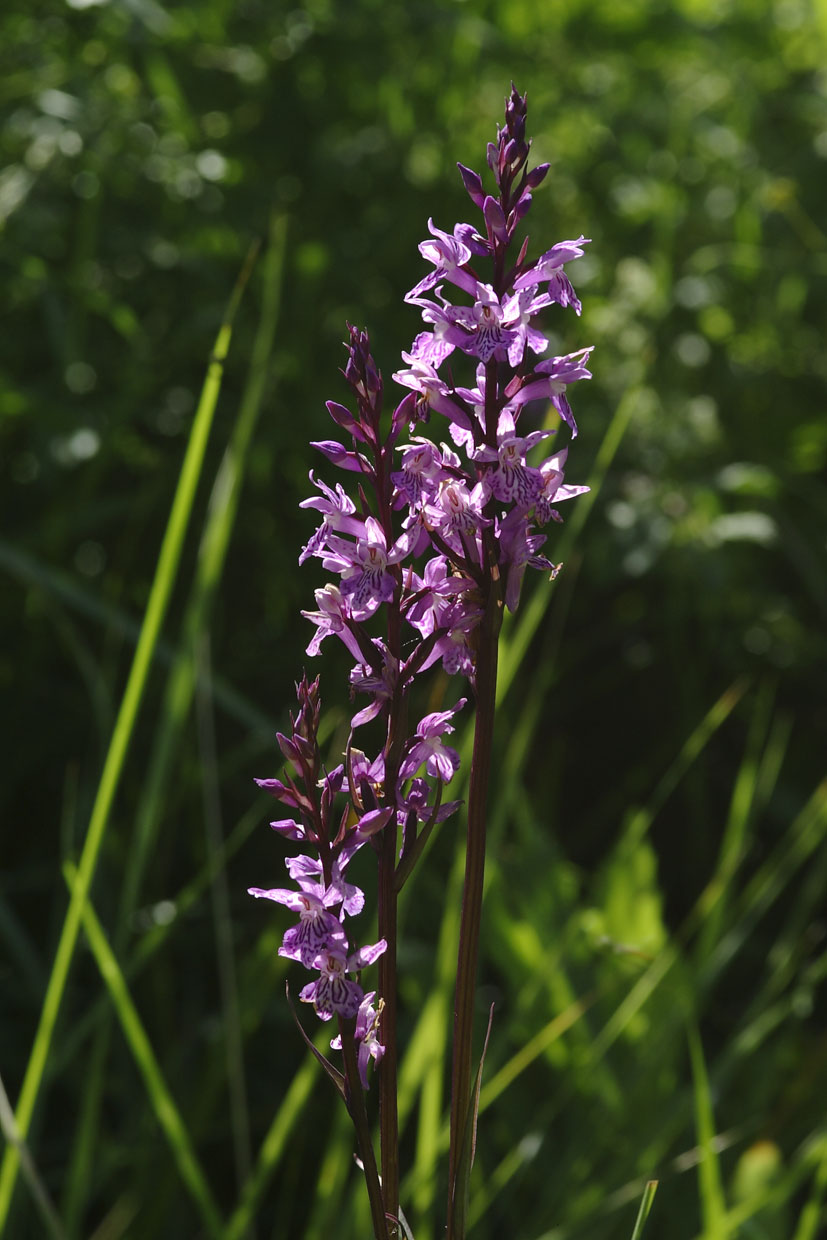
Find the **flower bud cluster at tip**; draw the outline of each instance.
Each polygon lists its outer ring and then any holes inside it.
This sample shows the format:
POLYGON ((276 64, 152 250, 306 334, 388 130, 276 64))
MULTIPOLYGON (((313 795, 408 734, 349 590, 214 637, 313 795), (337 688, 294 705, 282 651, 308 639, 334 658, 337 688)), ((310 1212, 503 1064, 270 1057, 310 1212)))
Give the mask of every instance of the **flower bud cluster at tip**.
POLYGON ((271 825, 284 837, 311 846, 317 854, 287 860, 296 889, 251 890, 298 913, 279 951, 319 974, 300 994, 322 1017, 356 1018, 363 1083, 368 1062, 381 1056, 374 996, 350 977, 385 951, 384 941, 356 950, 346 920, 362 909, 365 896, 345 880, 345 869, 360 847, 390 825, 401 833, 400 867, 460 802, 442 802, 442 790, 459 768, 459 755, 446 741, 465 698, 400 733, 412 688, 420 674, 435 664, 474 683, 479 628, 491 583, 492 557, 503 586, 503 604, 515 611, 528 566, 555 575, 559 567, 540 552, 547 537, 537 529, 561 520, 558 506, 589 488, 565 483, 566 446, 537 462, 534 454, 557 430, 530 425, 537 408, 550 405, 573 439, 578 431, 566 391, 572 383, 589 378, 590 347, 552 357, 538 317, 554 307, 582 310, 565 266, 582 256, 587 237, 561 241, 528 262, 526 238, 516 256, 511 253, 515 234, 549 165, 529 169, 525 98, 512 87, 502 126, 486 155, 498 192, 487 194, 480 174, 459 164, 465 190, 481 217, 478 226, 460 221, 449 233, 428 220, 429 237, 418 247, 431 268, 404 298, 419 309, 424 324, 392 379, 407 392, 387 418, 383 412, 383 382, 366 333, 350 325, 344 374, 356 409, 332 400, 326 405, 333 421, 351 442, 324 440, 314 445, 328 462, 357 477, 356 495, 309 474, 316 493, 301 503, 322 518, 299 558, 318 558, 334 579, 315 593, 316 609, 302 612, 316 628, 306 652, 314 657, 329 636, 339 638, 352 658, 351 695, 365 703, 354 710, 345 764, 324 773, 318 751, 318 681, 302 680, 292 735, 278 740, 292 775, 258 782, 297 815, 271 825), (352 745, 353 732, 378 717, 388 722, 388 738, 381 752, 370 758, 352 745), (435 416, 444 422, 446 440, 438 442, 420 432, 435 416), (450 369, 465 356, 468 375, 462 384, 450 369), (375 630, 382 613, 388 617, 381 636, 375 630))

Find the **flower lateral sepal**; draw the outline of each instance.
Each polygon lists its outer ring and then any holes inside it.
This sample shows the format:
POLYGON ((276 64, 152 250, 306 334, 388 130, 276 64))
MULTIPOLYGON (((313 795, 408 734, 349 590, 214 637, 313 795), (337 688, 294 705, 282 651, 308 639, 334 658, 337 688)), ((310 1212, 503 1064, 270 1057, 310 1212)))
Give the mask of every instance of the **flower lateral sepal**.
POLYGON ((286 999, 296 1026, 302 1039, 333 1084, 343 1101, 347 1102, 347 1090, 346 1079, 343 1073, 337 1069, 315 1045, 306 1032, 295 1009, 289 987, 289 983, 285 982, 285 989, 286 999))

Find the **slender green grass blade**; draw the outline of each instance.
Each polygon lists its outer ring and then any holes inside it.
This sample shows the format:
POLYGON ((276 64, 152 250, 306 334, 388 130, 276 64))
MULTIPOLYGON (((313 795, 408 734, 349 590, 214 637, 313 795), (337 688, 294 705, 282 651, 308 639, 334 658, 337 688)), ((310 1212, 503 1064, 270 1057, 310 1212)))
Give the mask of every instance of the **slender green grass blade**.
POLYGON ((2 1078, 0 1078, 0 1129, 8 1146, 13 1146, 18 1149, 22 1174, 28 1186, 41 1218, 50 1235, 56 1240, 66 1240, 66 1233, 32 1157, 16 1126, 14 1115, 2 1078))
POLYGON ((13 962, 15 976, 32 996, 39 997, 45 980, 42 962, 29 934, 4 896, 0 892, 0 940, 3 944, 7 962, 13 962))
POLYGON ((314 1191, 311 1211, 307 1224, 306 1233, 308 1237, 335 1236, 338 1220, 341 1216, 342 1204, 352 1165, 352 1123, 344 1106, 335 1106, 327 1141, 314 1191))
POLYGON ((731 1233, 726 1221, 726 1205, 724 1197, 719 1158, 715 1143, 715 1128, 709 1080, 699 1033, 694 1023, 690 1023, 687 1033, 692 1068, 697 1138, 701 1154, 698 1166, 700 1202, 705 1234, 710 1240, 725 1240, 731 1233))
POLYGON ((810 1194, 802 1209, 793 1240, 817 1240, 818 1235, 824 1233, 819 1231, 820 1224, 827 1224, 827 1209, 825 1209, 825 1198, 827 1198, 827 1138, 822 1137, 820 1144, 820 1155, 810 1194))
POLYGON ((97 1034, 86 1062, 85 1081, 72 1146, 71 1158, 65 1179, 61 1201, 61 1212, 70 1236, 75 1237, 80 1234, 81 1222, 100 1137, 100 1113, 103 1102, 106 1074, 106 1065, 111 1045, 112 1023, 112 1010, 105 993, 101 997, 97 1034))
POLYGON ((508 1087, 558 1039, 584 1015, 593 998, 587 997, 574 1003, 550 1021, 536 1034, 513 1056, 506 1062, 481 1091, 480 1104, 480 1113, 484 1112, 508 1087))
MULTIPOLYGON (((817 786, 807 803, 795 817, 775 849, 751 878, 733 906, 730 924, 702 966, 702 980, 707 975, 715 975, 736 955, 758 921, 785 889, 796 872, 823 843, 827 824, 827 779, 817 786)), ((708 902, 703 893, 697 906, 698 913, 705 913, 708 902)))
POLYGON ((278 319, 286 230, 286 218, 274 215, 263 267, 264 298, 245 388, 229 442, 214 482, 201 541, 195 579, 186 604, 177 656, 168 679, 136 821, 135 834, 120 901, 119 945, 136 905, 141 884, 163 816, 163 805, 183 729, 188 718, 198 677, 197 650, 202 634, 207 630, 235 522, 252 439, 262 405, 278 319))
MULTIPOLYGON (((714 734, 722 725, 746 691, 747 681, 739 680, 729 687, 713 705, 687 739, 676 758, 659 782, 646 807, 638 811, 629 824, 628 830, 634 839, 641 839, 648 831, 658 812, 683 776, 702 753, 714 734)), ((594 1063, 603 1056, 632 1018, 647 1001, 669 973, 679 957, 678 943, 673 941, 668 943, 634 984, 592 1043, 591 1053, 594 1063)), ((684 939, 699 922, 707 906, 708 898, 703 892, 680 937, 684 939)))
POLYGON ((647 1182, 633 1231, 631 1240, 641 1240, 646 1221, 651 1211, 658 1184, 658 1180, 652 1180, 647 1182))
POLYGON ((784 711, 775 715, 763 757, 755 795, 755 811, 757 815, 765 809, 777 785, 781 769, 788 749, 794 719, 790 712, 784 711))
POLYGON ((637 840, 643 837, 664 805, 749 689, 749 680, 743 677, 733 682, 712 705, 696 727, 692 730, 675 758, 661 777, 645 807, 637 816, 632 833, 637 840))
MULTIPOLYGON (((817 1131, 805 1140, 792 1165, 781 1178, 765 1189, 749 1196, 746 1200, 727 1211, 725 1222, 729 1236, 762 1237, 769 1233, 759 1220, 760 1215, 776 1211, 798 1193, 804 1180, 812 1172, 813 1162, 818 1167, 827 1150, 827 1139, 822 1131, 817 1131)), ((696 1236, 693 1240, 708 1240, 709 1233, 705 1230, 696 1236)), ((815 1231, 814 1235, 820 1240, 823 1231, 815 1231)), ((818 1213, 814 1220, 818 1225, 818 1213)), ((824 1214, 823 1205, 819 1213, 824 1214)), ((792 1240, 799 1240, 797 1235, 792 1240)))
MULTIPOLYGON (((209 860, 199 873, 170 900, 176 914, 172 920, 156 924, 142 936, 123 966, 124 976, 129 983, 145 968, 163 946, 179 920, 202 899, 215 875, 246 842, 264 815, 256 803, 247 811, 223 845, 220 854, 209 860)), ((54 1052, 54 1067, 58 1072, 74 1060, 80 1048, 100 1021, 107 999, 103 994, 65 1035, 54 1052)))
MULTIPOLYGON (((222 1240, 241 1240, 254 1221, 266 1189, 286 1150, 291 1134, 300 1122, 302 1113, 316 1081, 320 1078, 320 1070, 314 1058, 308 1057, 296 1073, 263 1141, 254 1167, 241 1192, 239 1203, 225 1227, 222 1240)), ((320 1052, 329 1042, 329 1032, 325 1031, 326 1037, 319 1033, 314 1041, 320 1052)))
MULTIPOLYGON (((79 932, 83 905, 87 898, 143 695, 159 634, 175 582, 223 375, 223 367, 230 345, 233 319, 250 271, 254 254, 250 254, 233 292, 224 321, 219 331, 194 419, 162 545, 138 643, 104 765, 79 863, 77 880, 73 887, 31 1052, 16 1109, 16 1123, 21 1136, 26 1138, 48 1059, 53 1034, 79 932)), ((0 1234, 5 1226, 19 1167, 19 1152, 14 1146, 7 1146, 0 1169, 0 1234)))
POLYGON ((86 688, 90 707, 90 715, 95 724, 97 737, 102 753, 111 730, 114 713, 111 691, 98 660, 89 644, 82 636, 79 628, 61 605, 52 597, 47 596, 44 600, 44 609, 50 617, 56 633, 60 639, 86 688))
MULTIPOLYGON (((187 1129, 173 1100, 127 987, 121 970, 90 903, 85 899, 82 911, 83 928, 102 977, 108 989, 122 1029, 144 1083, 148 1098, 167 1140, 180 1175, 198 1209, 200 1218, 209 1235, 220 1240, 224 1234, 220 1214, 191 1144, 187 1129)), ((68 885, 72 888, 78 881, 78 869, 68 862, 64 868, 68 885)))
MULTIPOLYGON (((114 940, 116 954, 123 954, 149 859, 164 817, 164 807, 182 735, 189 719, 194 692, 198 687, 200 735, 205 734, 213 683, 207 667, 199 668, 197 652, 203 645, 232 534, 253 435, 263 401, 278 319, 286 234, 286 217, 273 215, 269 243, 262 266, 263 299, 246 382, 228 446, 224 454, 211 492, 194 580, 187 601, 177 653, 169 675, 135 820, 135 828, 118 907, 118 920, 114 940)), ((246 1111, 237 1006, 232 999, 233 958, 227 943, 229 928, 226 915, 215 923, 224 927, 217 936, 228 1057, 231 1119, 240 1187, 249 1170, 246 1111)), ((66 1187, 65 1216, 72 1221, 79 1217, 92 1165, 96 1137, 99 1131, 98 1110, 107 1058, 107 1022, 99 1030, 66 1187)), ((218 903, 225 908, 227 900, 218 894, 223 879, 219 868, 211 885, 213 915, 218 903)), ((205 807, 205 822, 212 823, 216 791, 205 807)), ((216 765, 203 761, 204 789, 216 765)), ((215 825, 211 836, 213 853, 221 846, 215 825)))
POLYGON ((721 843, 715 872, 709 886, 710 897, 713 903, 700 931, 697 949, 698 959, 705 959, 718 938, 732 879, 745 850, 748 828, 755 801, 760 778, 762 752, 770 726, 775 687, 766 682, 760 689, 753 708, 746 750, 734 783, 729 812, 721 843))
POLYGON ((100 1224, 87 1240, 122 1240, 130 1235, 129 1229, 138 1212, 138 1206, 135 1198, 125 1192, 115 1203, 104 1217, 100 1224))
POLYGON ((468 1209, 468 1227, 469 1231, 483 1218, 495 1199, 515 1176, 521 1173, 525 1174, 527 1166, 535 1159, 542 1145, 542 1136, 536 1132, 527 1132, 508 1152, 480 1184, 468 1209))

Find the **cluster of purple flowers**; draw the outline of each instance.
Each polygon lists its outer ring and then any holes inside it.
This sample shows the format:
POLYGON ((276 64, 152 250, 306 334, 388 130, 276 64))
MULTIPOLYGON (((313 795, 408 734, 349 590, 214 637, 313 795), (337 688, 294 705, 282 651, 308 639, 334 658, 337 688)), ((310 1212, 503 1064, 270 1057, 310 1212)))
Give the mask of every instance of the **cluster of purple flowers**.
POLYGON ((393 831, 397 890, 434 826, 454 811, 460 802, 442 803, 443 790, 458 770, 459 756, 446 740, 466 699, 424 717, 411 732, 408 705, 416 677, 435 664, 466 677, 473 693, 480 622, 493 589, 507 609, 516 609, 527 566, 556 574, 558 567, 540 552, 547 537, 537 529, 560 519, 558 505, 588 489, 565 483, 566 447, 538 461, 533 451, 556 433, 553 429, 527 429, 533 406, 552 404, 573 438, 578 431, 567 396, 568 385, 588 377, 589 347, 562 357, 543 357, 550 344, 537 325, 538 315, 554 305, 582 310, 564 266, 582 255, 587 238, 557 243, 532 263, 527 260, 527 237, 515 258, 510 257, 511 242, 549 165, 528 170, 524 99, 513 89, 497 142, 489 144, 488 160, 499 194, 487 195, 479 174, 459 165, 465 189, 483 218, 479 230, 465 222, 446 233, 429 221, 430 237, 418 247, 433 269, 405 296, 426 323, 393 378, 407 392, 387 418, 383 414, 383 384, 365 333, 351 327, 345 375, 356 411, 331 400, 326 408, 349 442, 327 440, 314 445, 330 463, 357 477, 356 496, 309 475, 317 493, 301 505, 319 512, 322 519, 299 559, 318 558, 334 579, 316 593, 316 608, 303 613, 316 628, 306 653, 316 655, 327 637, 335 634, 352 657, 351 692, 358 700, 344 763, 329 773, 323 770, 317 740, 319 709, 318 680, 298 685, 299 708, 291 737, 279 736, 279 745, 294 774, 258 782, 298 816, 271 824, 279 833, 316 853, 287 860, 294 889, 251 890, 299 914, 279 950, 318 975, 300 993, 322 1018, 356 1019, 360 1074, 384 1052, 378 1034, 381 1001, 350 978, 385 952, 386 940, 356 950, 347 922, 364 907, 363 893, 345 880, 347 866, 361 846, 393 831), (379 751, 371 758, 353 746, 353 732, 377 718, 386 724, 379 751), (436 442, 421 433, 434 414, 443 420, 449 442, 436 442), (447 359, 467 356, 469 387, 456 380, 447 359))

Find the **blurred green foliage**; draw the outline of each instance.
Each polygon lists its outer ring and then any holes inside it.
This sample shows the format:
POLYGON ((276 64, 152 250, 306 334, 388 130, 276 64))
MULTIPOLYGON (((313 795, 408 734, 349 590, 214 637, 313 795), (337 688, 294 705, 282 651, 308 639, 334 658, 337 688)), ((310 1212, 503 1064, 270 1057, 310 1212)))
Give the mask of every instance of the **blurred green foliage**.
MULTIPOLYGON (((573 393, 581 434, 569 457, 570 481, 586 480, 622 404, 626 431, 503 704, 480 1003, 499 1000, 488 1064, 494 1079, 545 1028, 550 1037, 482 1115, 473 1235, 531 1240, 628 1236, 644 1178, 663 1175, 649 1230, 671 1236, 817 1237, 824 1186, 825 840, 826 659, 827 375, 827 6, 802 0, 348 0, 219 0, 161 5, 154 0, 34 0, 0 14, 0 256, 6 313, 0 360, 1 682, 6 702, 0 890, 0 1075, 16 1100, 67 900, 60 862, 79 855, 209 353, 244 255, 277 217, 288 236, 274 349, 254 359, 268 286, 260 262, 242 304, 178 586, 111 824, 92 897, 223 1215, 285 1096, 293 1108, 271 1140, 255 1235, 346 1239, 366 1232, 346 1127, 302 1047, 283 1002, 282 921, 250 906, 245 887, 280 882, 282 854, 250 779, 276 770, 272 732, 284 724, 309 633, 299 615, 322 576, 295 559, 312 526, 297 508, 315 460, 307 441, 328 435, 324 399, 344 396, 339 374, 346 319, 368 327, 387 380, 419 324, 401 296, 423 273, 416 247, 431 215, 442 228, 470 215, 454 162, 480 169, 511 78, 528 96, 535 157, 553 164, 527 222, 535 253, 582 231, 594 241, 572 272, 585 312, 550 321, 559 353, 594 343, 594 380, 573 393), (212 485, 253 375, 267 383, 218 598, 196 614, 210 641, 217 758, 187 699, 179 720, 165 694, 170 664, 193 637, 186 612, 212 485), (251 1154, 232 1100, 234 1018, 246 1065, 251 1154), (229 924, 236 943, 236 1019, 221 975, 229 924), (234 854, 217 860, 203 823, 218 808, 234 854), (209 900, 209 865, 224 871, 232 922, 209 900), (697 1020, 706 1069, 685 1040, 697 1020), (717 1213, 711 1159, 717 1160, 725 1213, 717 1213), (718 1134, 704 1145, 699 1117, 712 1115, 718 1134), (584 1002, 558 1037, 551 1024, 584 1002), (123 895, 137 866, 134 910, 123 895)), ((75 964, 30 1141, 37 1168, 70 1236, 143 1237, 203 1234, 118 1027, 110 1021, 96 964, 84 950, 75 964)), ((435 924, 451 946, 445 882, 457 843, 453 828, 437 840, 405 912, 404 1033, 420 1057, 410 1063, 405 1158, 420 1171, 407 1186, 417 1240, 439 1234, 431 1173, 437 1153, 452 952, 436 958, 435 924)), ((321 660, 335 755, 345 698, 334 653, 321 660)), ((18 1185, 8 1237, 44 1234, 28 1192, 18 1185)))

